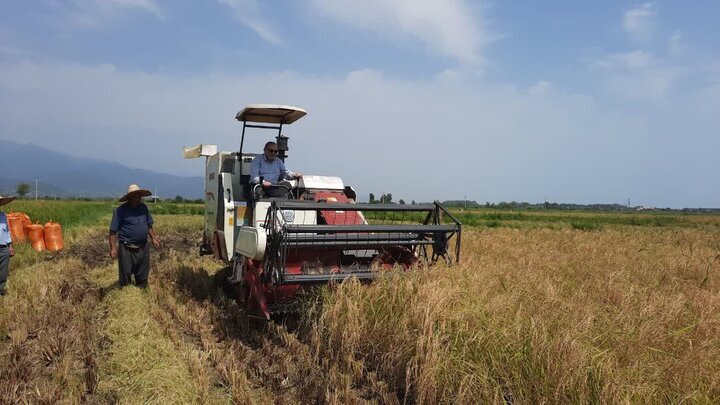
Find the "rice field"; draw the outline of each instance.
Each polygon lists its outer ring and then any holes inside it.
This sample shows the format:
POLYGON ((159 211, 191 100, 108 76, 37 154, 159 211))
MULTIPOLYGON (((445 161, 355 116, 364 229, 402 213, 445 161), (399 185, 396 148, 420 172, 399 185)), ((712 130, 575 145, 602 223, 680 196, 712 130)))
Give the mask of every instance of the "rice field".
POLYGON ((164 247, 154 253, 149 289, 117 288, 117 268, 107 254, 106 234, 113 202, 20 202, 4 207, 26 212, 41 222, 52 219, 64 225, 66 250, 57 255, 39 255, 22 245, 11 262, 8 296, 0 297, 0 403, 261 403, 682 403, 720 403, 720 217, 708 215, 477 211, 457 212, 464 226, 461 264, 450 267, 438 266, 389 277, 367 286, 351 282, 309 294, 300 313, 267 325, 248 325, 234 300, 223 290, 224 264, 197 255, 202 217, 197 206, 149 205, 164 247))

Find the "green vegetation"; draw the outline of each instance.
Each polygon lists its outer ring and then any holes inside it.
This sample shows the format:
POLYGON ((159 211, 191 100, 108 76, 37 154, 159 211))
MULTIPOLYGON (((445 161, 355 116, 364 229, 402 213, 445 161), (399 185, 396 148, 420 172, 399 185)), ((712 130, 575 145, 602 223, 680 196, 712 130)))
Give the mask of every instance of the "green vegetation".
POLYGON ((30 217, 32 221, 43 224, 51 220, 59 223, 66 229, 97 224, 101 217, 111 215, 113 210, 117 203, 106 201, 72 201, 50 200, 17 200, 7 206, 3 207, 7 213, 11 211, 26 213, 30 217))
POLYGON ((451 213, 465 225, 469 226, 492 227, 525 228, 544 228, 553 229, 566 228, 592 230, 600 229, 604 226, 639 226, 662 227, 698 227, 702 224, 689 216, 681 213, 647 213, 629 212, 625 213, 609 212, 587 212, 577 211, 573 212, 551 211, 546 212, 532 211, 505 211, 481 209, 469 210, 460 210, 454 209, 451 213))
POLYGON ((374 224, 407 223, 423 223, 428 213, 418 212, 364 212, 363 214, 366 220, 374 224))
POLYGON ((30 190, 30 185, 26 183, 21 183, 17 185, 16 190, 17 195, 21 198, 25 197, 29 192, 30 190))
MULTIPOLYGON (((608 226, 613 227, 629 226, 640 227, 673 227, 688 228, 708 226, 716 227, 720 226, 716 220, 704 220, 714 216, 697 213, 648 211, 650 212, 587 211, 533 210, 506 210, 483 208, 466 209, 454 208, 449 211, 465 226, 493 228, 508 228, 523 229, 530 228, 563 229, 598 230, 608 226)), ((375 224, 406 223, 423 223, 428 214, 420 212, 364 212, 365 218, 370 222, 375 224)), ((446 222, 452 221, 446 216, 442 219, 446 222)))
MULTIPOLYGON (((60 223, 64 229, 94 225, 109 221, 112 211, 121 204, 116 201, 102 200, 76 201, 66 200, 17 200, 7 206, 3 207, 6 212, 24 212, 29 215, 32 221, 43 224, 50 220, 60 223)), ((202 204, 166 202, 147 203, 152 215, 201 215, 205 212, 202 204)))
MULTIPOLYGON (((369 203, 373 204, 375 203, 384 204, 388 204, 393 203, 392 198, 393 198, 391 193, 386 194, 382 194, 379 200, 376 200, 375 197, 374 193, 370 193, 369 196, 369 203)), ((399 200, 402 201, 401 204, 405 204, 403 200, 399 200)))
MULTIPOLYGON (((622 226, 649 227, 688 227, 717 226, 717 222, 700 220, 703 216, 694 214, 690 215, 682 213, 596 212, 568 211, 514 211, 483 209, 466 210, 454 209, 450 211, 464 226, 495 228, 513 228, 520 229, 531 228, 564 229, 599 230, 607 226, 615 227, 622 226)), ((367 220, 374 224, 395 223, 421 223, 426 219, 427 213, 411 212, 364 212, 367 220)), ((444 221, 449 222, 451 218, 444 216, 444 221)))
POLYGON ((585 221, 572 221, 571 224, 572 228, 578 230, 590 231, 591 230, 601 230, 603 225, 597 222, 585 221))
POLYGON ((150 210, 153 215, 204 215, 204 205, 199 204, 181 203, 171 203, 163 202, 161 203, 148 204, 150 210))

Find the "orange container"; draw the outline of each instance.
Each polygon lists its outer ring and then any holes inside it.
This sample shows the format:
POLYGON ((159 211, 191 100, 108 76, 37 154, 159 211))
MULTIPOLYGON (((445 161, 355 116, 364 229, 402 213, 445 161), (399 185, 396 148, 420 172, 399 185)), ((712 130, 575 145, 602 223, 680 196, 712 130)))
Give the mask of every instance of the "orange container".
POLYGON ((37 252, 45 251, 45 246, 43 229, 43 225, 37 224, 31 224, 26 227, 27 237, 32 245, 33 249, 37 252))
POLYGON ((16 214, 19 213, 8 213, 7 216, 8 227, 10 231, 12 239, 14 243, 22 243, 26 241, 26 233, 24 229, 23 218, 16 214))
POLYGON ((46 249, 51 252, 57 252, 64 249, 64 244, 62 234, 61 224, 51 221, 44 225, 44 240, 46 249))
POLYGON ((46 249, 45 245, 44 240, 40 239, 40 240, 31 244, 32 248, 37 252, 41 252, 45 250, 46 249))
POLYGON ((18 216, 22 219, 23 227, 24 227, 31 224, 32 222, 30 218, 27 214, 23 213, 18 213, 18 216))
POLYGON ((6 215, 15 217, 16 218, 20 219, 23 224, 27 224, 31 223, 30 217, 25 213, 21 212, 11 212, 6 215))

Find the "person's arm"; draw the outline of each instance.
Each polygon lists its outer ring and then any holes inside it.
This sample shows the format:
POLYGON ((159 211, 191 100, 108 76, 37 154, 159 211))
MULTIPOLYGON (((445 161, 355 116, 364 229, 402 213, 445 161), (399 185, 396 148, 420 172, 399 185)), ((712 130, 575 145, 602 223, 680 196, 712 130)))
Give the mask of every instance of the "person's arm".
POLYGON ((158 249, 161 247, 159 239, 155 233, 153 228, 149 226, 148 233, 154 248, 158 249))
POLYGON ((7 244, 8 246, 10 258, 11 257, 15 255, 14 247, 13 246, 12 233, 10 230, 9 222, 6 215, 5 214, 6 227, 7 225, 8 233, 7 231, 8 236, 8 240, 9 240, 7 244))
POLYGON ((284 179, 286 180, 290 180, 302 178, 302 173, 294 173, 288 169, 287 168, 281 160, 280 162, 281 166, 281 173, 284 179))
POLYGON ((260 182, 260 162, 261 156, 257 156, 252 160, 250 168, 250 182, 255 184, 259 184, 260 182))
POLYGON ((108 242, 109 240, 110 255, 111 259, 115 260, 117 257, 117 249, 118 245, 117 236, 116 232, 115 232, 111 230, 109 233, 108 242))
POLYGON ((9 251, 10 258, 11 257, 15 255, 15 251, 13 246, 12 235, 9 229, 9 223, 8 225, 8 235, 9 241, 7 244, 9 251))
POLYGON ((155 233, 153 228, 154 220, 152 216, 146 206, 147 214, 148 234, 150 238, 151 242, 156 249, 160 249, 160 243, 159 239, 155 233))
POLYGON ((118 243, 117 232, 119 228, 119 221, 117 211, 117 209, 113 210, 113 215, 111 221, 109 232, 108 240, 110 251, 110 256, 113 260, 117 258, 117 253, 118 243))

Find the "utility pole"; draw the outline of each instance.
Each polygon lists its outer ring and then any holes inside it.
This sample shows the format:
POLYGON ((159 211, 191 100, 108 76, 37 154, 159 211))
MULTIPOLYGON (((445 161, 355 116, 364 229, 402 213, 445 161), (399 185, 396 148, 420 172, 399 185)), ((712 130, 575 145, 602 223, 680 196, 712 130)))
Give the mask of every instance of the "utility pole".
POLYGON ((38 199, 38 179, 36 179, 35 184, 36 188, 35 186, 35 201, 39 200, 38 199))
POLYGON ((464 195, 464 209, 467 210, 467 195, 464 195))

